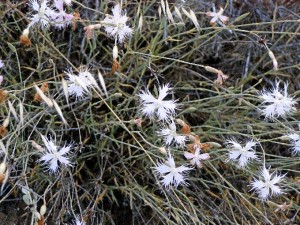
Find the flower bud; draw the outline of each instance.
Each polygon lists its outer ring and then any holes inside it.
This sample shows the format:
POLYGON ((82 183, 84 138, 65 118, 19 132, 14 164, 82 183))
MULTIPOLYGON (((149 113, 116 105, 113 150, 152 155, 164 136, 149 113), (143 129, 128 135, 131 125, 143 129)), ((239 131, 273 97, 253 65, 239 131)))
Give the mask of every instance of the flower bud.
POLYGON ((27 28, 23 30, 22 35, 23 35, 28 37, 29 35, 29 28, 27 28))
POLYGON ((27 29, 23 30, 22 35, 20 37, 20 43, 23 45, 27 46, 31 45, 31 42, 29 38, 29 28, 25 28, 27 29))
POLYGON ((44 216, 46 212, 46 208, 47 209, 45 204, 43 204, 40 209, 40 215, 43 216, 44 216))
POLYGON ((4 174, 5 170, 6 170, 6 166, 5 162, 2 162, 0 165, 0 174, 4 174))
POLYGON ((159 147, 158 149, 161 154, 166 155, 167 155, 167 151, 166 151, 165 147, 159 147))
POLYGON ((118 56, 118 47, 115 45, 113 48, 113 59, 116 60, 118 56))
POLYGON ((221 71, 209 66, 204 66, 204 69, 209 72, 216 73, 214 74, 219 74, 221 71))
POLYGON ((278 63, 273 52, 270 50, 268 50, 268 54, 269 56, 272 60, 273 64, 273 68, 274 70, 278 70, 278 63))
POLYGON ((7 117, 4 121, 2 125, 3 127, 7 128, 9 124, 9 118, 7 117))

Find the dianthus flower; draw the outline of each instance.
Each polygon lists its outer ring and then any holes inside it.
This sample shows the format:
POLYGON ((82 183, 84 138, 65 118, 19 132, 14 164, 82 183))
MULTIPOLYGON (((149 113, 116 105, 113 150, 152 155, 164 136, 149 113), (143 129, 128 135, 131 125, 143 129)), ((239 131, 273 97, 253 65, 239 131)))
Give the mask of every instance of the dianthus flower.
POLYGON ((169 151, 167 160, 163 163, 158 163, 156 167, 154 168, 155 172, 163 178, 161 181, 164 187, 169 188, 173 185, 176 189, 180 184, 184 185, 187 185, 186 180, 185 182, 187 172, 193 168, 188 167, 184 165, 177 167, 176 167, 174 159, 171 155, 169 151))
POLYGON ((249 160, 257 159, 258 158, 256 154, 254 149, 253 149, 257 143, 258 142, 256 142, 252 140, 247 142, 244 147, 235 141, 233 140, 229 140, 225 143, 227 143, 229 150, 228 156, 228 160, 237 161, 238 161, 238 166, 241 167, 246 167, 249 162, 249 160))
POLYGON ((69 14, 64 10, 64 6, 63 5, 65 2, 62 0, 54 0, 54 5, 58 12, 56 12, 52 15, 52 19, 55 24, 55 28, 56 27, 60 29, 61 29, 66 27, 72 23, 73 15, 74 14, 69 14))
POLYGON ((272 120, 279 117, 284 117, 288 114, 290 114, 295 111, 295 107, 293 106, 297 104, 296 102, 293 98, 288 96, 287 91, 287 83, 284 84, 284 90, 280 90, 279 86, 280 82, 278 81, 277 81, 272 91, 268 91, 264 90, 261 92, 260 97, 263 99, 261 113, 265 116, 266 120, 268 118, 272 120))
POLYGON ((168 84, 159 87, 159 95, 157 99, 151 94, 149 90, 143 91, 138 95, 140 97, 142 104, 142 113, 149 117, 151 117, 155 115, 156 114, 159 120, 163 120, 166 121, 171 119, 175 114, 175 110, 177 106, 177 105, 174 100, 163 100, 169 93, 171 89, 168 84))
POLYGON ((214 12, 207 12, 206 15, 213 18, 210 20, 210 24, 213 26, 215 25, 218 20, 219 20, 225 24, 229 21, 229 17, 222 15, 224 11, 223 7, 222 9, 221 7, 218 13, 214 12))
POLYGON ((49 1, 50 0, 43 0, 39 2, 38 0, 30 0, 30 5, 35 12, 36 10, 36 14, 34 14, 28 19, 31 20, 31 21, 28 27, 37 25, 41 28, 44 29, 48 27, 52 19, 52 18, 55 14, 54 10, 48 5, 49 1))
POLYGON ((44 161, 43 165, 44 164, 48 164, 49 168, 48 169, 50 172, 55 173, 58 169, 59 167, 58 162, 59 162, 65 166, 71 166, 71 162, 69 161, 68 157, 64 156, 67 155, 69 153, 72 148, 72 146, 71 144, 60 148, 57 146, 55 144, 52 140, 47 139, 45 136, 41 135, 42 140, 46 148, 44 153, 43 154, 43 155, 39 161, 44 161))
POLYGON ((197 146, 194 151, 194 153, 189 152, 185 151, 184 154, 185 158, 191 160, 190 162, 192 165, 196 165, 198 168, 202 168, 202 164, 201 162, 202 160, 206 160, 210 159, 210 155, 207 153, 200 154, 201 148, 198 146, 197 146))
POLYGON ((89 78, 87 77, 92 76, 90 72, 86 69, 87 70, 81 70, 78 75, 74 75, 71 71, 67 72, 65 72, 68 77, 69 82, 68 87, 68 91, 71 96, 75 96, 77 100, 78 99, 83 98, 88 90, 92 85, 92 83, 89 79, 89 78))
POLYGON ((122 12, 120 5, 121 4, 118 4, 113 7, 112 12, 113 15, 107 15, 103 22, 105 29, 108 35, 114 37, 120 43, 122 43, 126 38, 131 36, 133 31, 133 29, 129 27, 126 23, 128 20, 128 16, 127 18, 126 13, 122 12))
POLYGON ((253 182, 251 182, 250 186, 252 186, 252 190, 254 189, 258 194, 261 199, 261 200, 265 201, 266 200, 271 196, 273 195, 277 196, 283 193, 279 186, 278 185, 284 177, 286 175, 279 175, 275 172, 274 171, 271 175, 268 168, 267 170, 265 167, 263 167, 260 172, 261 179, 255 179, 255 177, 253 182))
POLYGON ((300 154, 300 138, 299 134, 295 133, 290 133, 292 134, 288 134, 287 137, 289 138, 293 145, 292 149, 293 153, 298 154, 300 154))
POLYGON ((173 143, 180 146, 180 147, 184 146, 186 138, 184 135, 181 135, 177 134, 176 129, 176 125, 174 121, 167 125, 169 126, 167 128, 163 128, 162 130, 157 133, 161 135, 164 137, 164 141, 166 145, 171 145, 173 143))

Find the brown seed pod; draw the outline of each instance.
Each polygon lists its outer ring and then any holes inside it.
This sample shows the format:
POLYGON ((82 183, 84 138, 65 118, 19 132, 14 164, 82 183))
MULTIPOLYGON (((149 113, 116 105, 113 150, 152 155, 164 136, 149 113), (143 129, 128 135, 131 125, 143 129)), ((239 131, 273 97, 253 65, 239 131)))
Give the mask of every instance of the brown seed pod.
POLYGON ((0 185, 2 185, 5 179, 5 174, 0 173, 0 185))
POLYGON ((37 221, 37 224, 40 225, 44 225, 45 223, 45 221, 44 216, 41 216, 41 219, 37 221))
POLYGON ((112 69, 112 73, 114 73, 120 69, 120 65, 118 61, 116 60, 118 59, 114 59, 113 62, 112 69))
POLYGON ((7 91, 6 90, 2 90, 1 88, 0 93, 0 104, 4 102, 7 96, 7 91))
POLYGON ((3 139, 4 137, 5 136, 7 132, 7 128, 3 126, 0 126, 0 135, 3 139))

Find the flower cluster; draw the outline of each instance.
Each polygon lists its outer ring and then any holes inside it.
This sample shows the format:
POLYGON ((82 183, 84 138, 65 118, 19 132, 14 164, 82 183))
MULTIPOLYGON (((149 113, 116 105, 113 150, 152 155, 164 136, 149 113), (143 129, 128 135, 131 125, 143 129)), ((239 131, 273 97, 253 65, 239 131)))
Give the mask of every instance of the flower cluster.
MULTIPOLYGON (((42 29, 49 28, 50 24, 54 24, 57 28, 63 28, 67 26, 71 23, 73 18, 73 14, 69 14, 65 12, 64 5, 66 1, 61 0, 54 0, 54 4, 50 6, 50 1, 48 0, 39 1, 37 0, 30 0, 29 4, 35 13, 33 13, 29 19, 31 21, 28 27, 34 26, 38 26, 42 29)), ((70 1, 67 1, 67 2, 70 6, 70 1)))
POLYGON ((177 101, 172 99, 166 100, 166 99, 169 94, 173 94, 170 84, 166 84, 158 87, 158 97, 153 96, 148 89, 139 93, 138 96, 140 98, 142 115, 143 114, 150 119, 159 121, 161 125, 161 129, 156 133, 163 138, 164 145, 169 148, 166 152, 168 156, 165 162, 158 163, 154 169, 159 176, 163 178, 161 181, 164 187, 174 186, 176 189, 180 184, 185 185, 187 184, 186 179, 187 173, 194 168, 184 165, 177 167, 176 166, 174 158, 171 153, 171 146, 179 148, 186 148, 190 151, 184 151, 183 154, 185 158, 189 160, 191 165, 201 168, 202 166, 201 161, 210 159, 210 157, 208 153, 201 154, 201 144, 199 139, 197 139, 197 143, 186 145, 186 141, 188 141, 188 134, 195 140, 195 138, 192 134, 189 126, 183 121, 179 119, 175 119, 178 106, 177 101), (182 126, 180 133, 177 131, 176 124, 177 123, 182 126))
POLYGON ((64 3, 69 6, 71 5, 71 0, 53 0, 52 5, 50 0, 30 0, 29 5, 32 11, 29 18, 30 22, 27 27, 23 31, 20 37, 20 43, 26 46, 30 46, 31 42, 29 38, 30 29, 33 27, 37 27, 43 30, 50 27, 52 25, 59 29, 65 28, 71 24, 78 17, 74 17, 74 13, 67 13, 64 7, 64 3))
MULTIPOLYGON (((251 190, 255 190, 258 194, 261 200, 266 201, 269 197, 274 196, 279 196, 282 192, 281 187, 280 189, 279 183, 281 182, 285 175, 278 175, 276 171, 270 174, 270 168, 266 169, 265 165, 263 165, 259 173, 259 179, 254 178, 254 180, 250 184, 251 190)), ((243 146, 237 142, 233 140, 229 140, 226 142, 229 150, 228 156, 228 160, 235 162, 237 161, 238 168, 245 168, 248 164, 250 160, 258 160, 258 157, 255 152, 254 147, 259 143, 253 140, 246 142, 245 146, 243 146)))
MULTIPOLYGON (((296 101, 288 95, 287 90, 288 86, 287 83, 284 83, 284 89, 280 89, 280 82, 276 81, 274 85, 272 90, 264 90, 260 92, 259 97, 263 100, 259 109, 260 113, 266 117, 264 118, 273 121, 281 117, 284 118, 288 115, 293 113, 295 110, 296 101)), ((254 181, 250 183, 251 189, 258 193, 259 197, 264 201, 273 195, 277 196, 283 193, 279 185, 285 176, 286 175, 278 175, 276 171, 270 174, 270 169, 265 168, 265 160, 264 160, 262 168, 258 176, 261 178, 259 179, 254 178, 254 181)), ((226 141, 228 152, 228 160, 226 161, 237 162, 238 168, 246 168, 250 161, 258 161, 259 159, 256 152, 254 148, 258 143, 257 141, 251 140, 247 142, 244 146, 232 139, 226 141)), ((292 149, 295 154, 299 154, 300 150, 300 135, 295 132, 291 132, 284 137, 288 138, 291 142, 293 146, 292 149)))

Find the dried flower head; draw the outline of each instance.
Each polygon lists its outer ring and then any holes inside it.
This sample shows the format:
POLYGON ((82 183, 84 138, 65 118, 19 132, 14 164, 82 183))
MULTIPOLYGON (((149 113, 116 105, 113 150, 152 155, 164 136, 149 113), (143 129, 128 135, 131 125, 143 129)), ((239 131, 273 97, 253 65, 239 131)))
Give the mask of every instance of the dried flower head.
POLYGON ((94 34, 94 25, 89 25, 84 27, 85 33, 85 35, 88 40, 92 39, 92 38, 94 34))
POLYGON ((73 27, 72 25, 73 30, 76 30, 76 25, 78 20, 79 22, 81 20, 80 13, 76 11, 76 12, 73 13, 73 18, 72 23, 73 27))
POLYGON ((290 204, 287 204, 285 201, 284 204, 278 205, 277 206, 277 207, 274 212, 277 212, 282 211, 283 212, 292 207, 293 203, 293 201, 291 201, 290 204))

